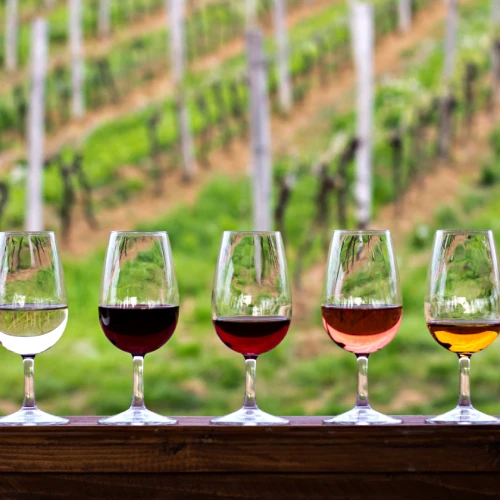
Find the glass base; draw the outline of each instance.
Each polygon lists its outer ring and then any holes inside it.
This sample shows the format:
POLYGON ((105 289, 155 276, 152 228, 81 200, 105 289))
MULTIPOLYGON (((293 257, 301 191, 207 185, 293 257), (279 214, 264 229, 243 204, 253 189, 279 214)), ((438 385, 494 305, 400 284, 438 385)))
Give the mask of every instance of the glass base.
POLYGON ((374 410, 370 407, 356 407, 347 412, 332 418, 322 421, 327 424, 359 425, 385 425, 398 424, 402 423, 402 420, 387 416, 374 410))
POLYGON ((56 425, 63 425, 69 423, 69 419, 55 416, 42 411, 37 408, 31 409, 25 409, 23 408, 16 412, 0 419, 0 425, 5 426, 33 426, 56 425))
POLYGON ((150 425, 172 425, 177 423, 177 420, 157 414, 148 410, 145 408, 131 408, 121 413, 114 416, 108 417, 98 420, 98 424, 109 425, 133 425, 137 426, 150 425))
POLYGON ((243 407, 239 410, 226 416, 216 418, 211 420, 211 424, 222 425, 237 425, 248 426, 271 425, 284 425, 289 424, 289 420, 271 415, 258 409, 251 409, 243 407))
POLYGON ((438 424, 459 424, 463 425, 486 424, 499 424, 500 420, 497 418, 478 411, 471 406, 467 407, 463 407, 457 406, 455 409, 443 414, 426 420, 427 423, 438 424))

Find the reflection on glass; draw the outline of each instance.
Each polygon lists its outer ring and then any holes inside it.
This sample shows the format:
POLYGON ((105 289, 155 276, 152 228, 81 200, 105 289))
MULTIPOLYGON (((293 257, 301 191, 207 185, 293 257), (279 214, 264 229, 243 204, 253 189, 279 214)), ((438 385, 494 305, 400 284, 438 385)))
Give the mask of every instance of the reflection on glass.
POLYGON ((400 423, 401 420, 384 415, 372 409, 368 397, 368 380, 367 375, 369 355, 385 347, 395 336, 401 324, 402 312, 402 302, 398 272, 389 231, 335 231, 331 243, 324 283, 322 307, 323 324, 330 338, 341 348, 356 355, 358 368, 358 389, 355 407, 348 412, 324 421, 328 424, 354 424, 359 425, 400 423))
POLYGON ((459 402, 456 408, 442 415, 429 419, 429 423, 453 423, 464 424, 497 423, 497 419, 474 409, 471 403, 469 374, 471 356, 489 346, 497 337, 500 330, 499 285, 497 262, 494 239, 491 231, 436 231, 433 253, 429 268, 427 294, 425 305, 425 314, 428 328, 432 336, 441 346, 457 355, 459 360, 460 376, 459 402))
POLYGON ((38 409, 35 402, 34 383, 34 357, 52 347, 61 337, 68 321, 68 306, 63 274, 57 251, 55 236, 53 232, 0 232, 0 343, 8 350, 22 356, 24 368, 24 401, 21 409, 13 414, 0 419, 0 425, 53 425, 69 423, 67 419, 48 414, 38 409))
POLYGON ((286 260, 280 232, 224 232, 215 275, 212 298, 213 321, 216 332, 223 343, 232 350, 243 355, 245 359, 246 372, 245 395, 243 407, 232 414, 212 420, 214 424, 245 425, 272 425, 287 424, 288 420, 270 415, 257 408, 255 388, 256 360, 258 356, 275 348, 285 337, 289 328, 292 314, 291 291, 288 279, 286 260))

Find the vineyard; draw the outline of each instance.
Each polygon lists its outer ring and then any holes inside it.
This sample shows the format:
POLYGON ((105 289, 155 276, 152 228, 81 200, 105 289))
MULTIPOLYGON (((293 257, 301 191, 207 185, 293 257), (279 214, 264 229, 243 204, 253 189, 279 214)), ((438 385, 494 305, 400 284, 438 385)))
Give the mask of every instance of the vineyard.
MULTIPOLYGON (((147 398, 152 409, 170 414, 221 414, 238 405, 242 380, 242 360, 228 352, 213 333, 210 291, 222 231, 252 227, 253 213, 250 142, 254 125, 249 115, 253 93, 248 79, 248 21, 242 0, 192 0, 185 2, 185 71, 179 84, 170 57, 173 39, 164 0, 110 1, 109 30, 103 30, 98 0, 82 0, 83 86, 84 117, 74 117, 72 60, 68 51, 68 1, 23 0, 18 6, 19 26, 16 68, 7 72, 4 52, 0 56, 3 86, 0 90, 0 228, 23 228, 26 222, 26 181, 29 170, 27 123, 30 103, 30 40, 32 19, 43 15, 49 26, 45 100, 45 153, 43 159, 43 194, 45 226, 56 231, 64 251, 66 279, 70 296, 68 329, 57 346, 39 358, 38 396, 47 408, 61 414, 88 413, 112 414, 126 405, 130 386, 128 358, 112 347, 98 328, 97 300, 107 236, 110 229, 167 229, 172 244, 181 297, 180 324, 171 342, 146 360, 147 398), (185 177, 185 146, 179 108, 185 107, 193 147, 194 167, 191 178, 185 177)), ((434 229, 445 227, 500 228, 497 217, 500 189, 500 130, 496 122, 500 73, 500 31, 492 20, 490 0, 462 0, 452 59, 448 49, 449 12, 444 2, 413 0, 409 31, 402 31, 398 0, 373 0, 374 52, 373 134, 372 141, 373 218, 369 225, 393 229, 403 282, 404 314, 402 330, 387 348, 373 357, 371 399, 383 412, 434 413, 455 403, 456 361, 438 348, 426 330, 423 314, 426 269, 434 229), (412 361, 417 351, 426 360, 412 361)), ((259 403, 272 413, 303 414, 335 414, 352 406, 355 360, 335 347, 321 329, 319 296, 326 250, 333 228, 358 226, 356 167, 364 139, 360 137, 350 9, 346 2, 333 0, 287 0, 288 64, 293 106, 286 110, 282 103, 280 63, 282 53, 274 31, 274 1, 259 0, 254 22, 260 27, 264 44, 272 142, 272 225, 284 235, 290 274, 294 284, 294 316, 291 332, 280 347, 262 357, 259 369, 259 403)), ((477 356, 473 377, 475 404, 485 411, 499 413, 495 370, 498 345, 477 356)), ((19 379, 20 365, 2 350, 4 386, 0 391, 0 412, 16 409, 12 387, 19 379)), ((7 0, 0 4, 0 26, 5 25, 7 0)), ((7 34, 0 30, 0 45, 4 45, 7 34)))

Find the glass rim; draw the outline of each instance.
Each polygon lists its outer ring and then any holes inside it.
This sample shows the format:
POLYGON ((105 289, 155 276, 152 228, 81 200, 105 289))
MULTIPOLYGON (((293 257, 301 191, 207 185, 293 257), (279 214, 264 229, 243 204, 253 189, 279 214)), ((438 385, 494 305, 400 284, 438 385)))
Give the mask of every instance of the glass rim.
POLYGON ((472 230, 462 229, 438 229, 440 230, 436 230, 436 234, 486 234, 494 232, 490 229, 479 229, 475 230, 471 229, 472 230))
POLYGON ((21 236, 24 235, 28 236, 37 235, 42 235, 46 236, 55 235, 55 231, 47 231, 43 230, 37 231, 27 231, 15 230, 13 231, 4 231, 0 232, 0 234, 11 235, 21 236))
POLYGON ((110 236, 113 235, 119 235, 121 234, 131 236, 135 235, 142 236, 157 236, 168 235, 167 231, 159 230, 161 231, 150 231, 130 230, 114 230, 110 232, 110 236))
POLYGON ((338 233, 338 234, 353 235, 368 235, 372 234, 373 235, 390 234, 390 230, 386 229, 380 230, 375 229, 359 230, 352 230, 338 229, 333 231, 333 234, 338 233))
POLYGON ((224 234, 239 234, 258 235, 281 235, 281 231, 265 231, 245 230, 230 230, 228 231, 224 231, 224 234))

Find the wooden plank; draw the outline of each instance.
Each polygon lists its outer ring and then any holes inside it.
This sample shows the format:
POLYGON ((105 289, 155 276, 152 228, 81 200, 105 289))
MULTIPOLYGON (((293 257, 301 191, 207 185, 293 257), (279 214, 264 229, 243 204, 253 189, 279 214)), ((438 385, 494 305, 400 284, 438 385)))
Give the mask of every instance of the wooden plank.
POLYGON ((51 499, 55 497, 74 498, 161 498, 188 500, 193 499, 232 498, 253 500, 257 498, 265 500, 316 499, 381 499, 464 498, 497 498, 500 475, 493 473, 478 474, 302 474, 214 474, 148 474, 128 473, 124 474, 0 474, 0 495, 4 498, 11 498, 14 491, 17 498, 32 498, 35 491, 37 499, 51 499))
POLYGON ((330 426, 322 424, 322 417, 290 417, 292 424, 285 426, 252 427, 210 426, 208 417, 179 417, 180 425, 145 427, 106 427, 96 425, 96 417, 72 418, 70 426, 48 427, 0 427, 0 473, 171 473, 309 474, 387 474, 425 474, 500 473, 500 425, 462 426, 425 424, 424 417, 404 417, 404 425, 359 427, 355 426, 330 426))
POLYGON ((30 54, 31 76, 30 102, 28 120, 28 167, 26 201, 26 229, 33 231, 43 230, 43 172, 45 129, 45 84, 48 59, 48 26, 46 20, 37 19, 32 23, 30 54))

